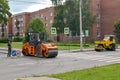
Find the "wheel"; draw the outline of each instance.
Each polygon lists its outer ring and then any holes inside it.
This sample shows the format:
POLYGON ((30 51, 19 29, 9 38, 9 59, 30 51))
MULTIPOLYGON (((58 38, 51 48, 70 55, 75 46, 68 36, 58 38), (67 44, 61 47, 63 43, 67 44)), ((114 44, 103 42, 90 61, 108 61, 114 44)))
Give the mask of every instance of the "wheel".
POLYGON ((22 53, 24 56, 27 56, 25 52, 23 50, 22 53))
POLYGON ((48 58, 49 56, 49 54, 44 51, 42 51, 42 53, 43 57, 48 58))
POLYGON ((23 55, 26 56, 27 56, 28 52, 28 49, 24 49, 22 52, 23 55))
POLYGON ((48 50, 48 52, 43 51, 42 53, 45 58, 53 58, 57 56, 58 54, 58 50, 48 50))
POLYGON ((104 49, 103 45, 98 45, 95 49, 95 51, 103 51, 104 49))

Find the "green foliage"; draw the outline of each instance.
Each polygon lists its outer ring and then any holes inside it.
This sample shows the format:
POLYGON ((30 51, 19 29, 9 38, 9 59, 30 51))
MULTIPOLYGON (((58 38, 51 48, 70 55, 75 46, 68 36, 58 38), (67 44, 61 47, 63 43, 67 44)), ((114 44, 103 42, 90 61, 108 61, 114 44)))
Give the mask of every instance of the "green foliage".
POLYGON ((46 30, 42 21, 43 20, 38 19, 40 18, 36 18, 34 19, 29 23, 28 27, 25 32, 25 38, 23 39, 23 43, 30 41, 29 40, 29 29, 32 29, 34 31, 32 32, 37 32, 41 33, 42 32, 46 32, 46 30))
POLYGON ((46 32, 44 25, 42 21, 43 20, 38 19, 40 18, 34 18, 36 19, 31 19, 33 20, 29 23, 28 27, 29 25, 28 29, 32 28, 33 32, 46 32))
POLYGON ((72 33, 72 37, 73 36, 77 34, 79 35, 80 32, 78 31, 80 30, 79 27, 79 21, 80 23, 79 18, 79 1, 77 0, 66 0, 65 5, 65 9, 66 13, 65 11, 66 19, 66 24, 70 29, 72 33))
POLYGON ((23 39, 19 37, 17 37, 12 40, 15 42, 21 42, 23 39))
POLYGON ((120 19, 116 21, 114 26, 115 28, 114 32, 116 35, 118 39, 119 44, 120 42, 120 19))
POLYGON ((90 47, 90 45, 88 44, 83 44, 83 47, 90 47))
POLYGON ((25 34, 25 37, 23 39, 23 43, 25 43, 29 41, 29 35, 27 31, 25 34))
MULTIPOLYGON (((69 27, 72 33, 72 36, 75 36, 77 34, 78 36, 80 32, 79 29, 80 31, 79 26, 80 25, 79 21, 80 23, 79 18, 79 1, 81 0, 66 0, 64 4, 61 4, 62 0, 50 0, 54 3, 55 7, 55 10, 56 14, 55 19, 53 25, 53 26, 57 28, 58 35, 59 33, 63 33, 63 30, 65 26, 69 27)), ((96 17, 92 15, 92 13, 90 9, 89 10, 90 6, 90 0, 83 0, 82 7, 82 16, 83 26, 83 30, 89 30, 90 27, 95 23, 96 17)))
POLYGON ((0 43, 8 43, 9 40, 12 41, 8 38, 1 38, 0 41, 0 43))
POLYGON ((55 19, 52 26, 55 27, 56 27, 58 35, 59 33, 63 33, 63 30, 65 26, 64 19, 64 5, 60 5, 55 8, 56 12, 56 16, 53 18, 55 19))
POLYGON ((0 23, 7 24, 8 20, 11 15, 10 10, 9 12, 10 9, 8 4, 8 0, 0 0, 0 23))
POLYGON ((57 6, 62 4, 62 1, 64 0, 51 0, 53 5, 57 6))

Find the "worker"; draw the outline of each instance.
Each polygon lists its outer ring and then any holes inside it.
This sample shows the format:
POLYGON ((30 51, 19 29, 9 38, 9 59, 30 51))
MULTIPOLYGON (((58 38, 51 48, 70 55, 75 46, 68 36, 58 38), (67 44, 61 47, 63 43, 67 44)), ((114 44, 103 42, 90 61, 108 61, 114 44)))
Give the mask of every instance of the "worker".
POLYGON ((113 51, 115 51, 115 40, 112 35, 111 37, 110 35, 110 38, 111 44, 110 44, 112 48, 113 51))
POLYGON ((36 47, 36 56, 40 57, 41 55, 40 56, 41 53, 40 48, 42 41, 38 41, 35 47, 36 47))
POLYGON ((8 44, 8 52, 7 57, 10 57, 11 55, 11 50, 12 46, 11 48, 11 42, 9 40, 7 46, 8 44))

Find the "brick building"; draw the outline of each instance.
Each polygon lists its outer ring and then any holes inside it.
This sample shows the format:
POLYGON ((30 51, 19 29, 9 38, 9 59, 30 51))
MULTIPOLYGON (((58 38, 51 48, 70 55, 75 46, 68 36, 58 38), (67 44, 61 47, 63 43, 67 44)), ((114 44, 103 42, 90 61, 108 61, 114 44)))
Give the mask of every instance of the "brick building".
POLYGON ((5 25, 0 24, 0 38, 5 37, 9 36, 8 35, 8 27, 5 25))
POLYGON ((97 16, 97 23, 93 25, 93 27, 91 29, 91 38, 95 40, 98 40, 103 38, 105 34, 106 35, 109 35, 114 34, 114 26, 115 20, 116 22, 119 18, 120 20, 120 8, 119 10, 120 4, 119 6, 120 0, 91 0, 92 2, 91 1, 92 5, 91 3, 91 9, 93 13, 93 14, 97 16))
POLYGON ((29 13, 27 12, 16 14, 11 17, 10 21, 8 27, 9 25, 8 29, 9 27, 8 32, 9 30, 9 36, 7 37, 20 36, 21 38, 24 37, 24 31, 27 27, 30 21, 34 18, 40 18, 44 23, 46 29, 48 33, 50 33, 50 29, 52 25, 54 18, 54 8, 52 7, 48 8, 46 8, 41 10, 29 13))
MULTIPOLYGON (((91 6, 90 8, 92 11, 94 13, 92 14, 97 16, 96 24, 93 25, 90 30, 90 34, 88 38, 86 39, 91 40, 99 40, 103 38, 104 36, 105 35, 114 34, 114 25, 115 21, 119 19, 120 17, 120 9, 119 11, 120 4, 119 6, 120 0, 91 0, 91 6)), ((30 13, 22 13, 11 16, 13 17, 10 19, 9 28, 8 26, 9 30, 8 28, 9 38, 12 35, 17 35, 19 33, 22 38, 24 36, 23 31, 27 26, 27 25, 31 20, 33 18, 37 18, 35 17, 42 19, 46 28, 47 31, 50 35, 50 29, 54 20, 54 16, 55 16, 54 12, 54 8, 52 7, 48 8, 46 8, 41 10, 30 13), (17 21, 19 21, 19 25, 18 26, 17 21)), ((79 42, 79 37, 73 37, 73 41, 75 42, 79 42)), ((68 38, 66 37, 62 37, 63 41, 68 41, 68 38)), ((50 36, 49 38, 51 38, 50 36)), ((52 38, 53 40, 53 37, 52 38)))

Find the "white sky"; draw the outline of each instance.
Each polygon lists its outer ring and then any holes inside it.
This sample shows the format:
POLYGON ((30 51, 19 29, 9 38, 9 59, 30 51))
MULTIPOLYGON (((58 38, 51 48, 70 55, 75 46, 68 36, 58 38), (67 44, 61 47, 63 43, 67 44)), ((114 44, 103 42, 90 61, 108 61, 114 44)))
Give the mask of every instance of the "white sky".
POLYGON ((23 12, 31 12, 36 11, 40 9, 41 9, 52 6, 51 0, 9 0, 10 12, 11 10, 12 14, 15 14, 23 12))
MULTIPOLYGON (((23 12, 31 12, 36 11, 40 9, 43 9, 47 7, 51 7, 52 5, 52 4, 51 0, 7 0, 9 1, 10 11, 13 13, 11 14, 15 14, 23 12)), ((62 0, 64 1, 66 0, 62 0)))

